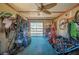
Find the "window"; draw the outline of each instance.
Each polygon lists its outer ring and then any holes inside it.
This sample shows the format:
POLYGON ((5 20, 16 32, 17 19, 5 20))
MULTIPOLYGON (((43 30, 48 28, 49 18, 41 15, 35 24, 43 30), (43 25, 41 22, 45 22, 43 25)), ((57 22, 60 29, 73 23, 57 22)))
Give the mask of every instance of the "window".
POLYGON ((31 27, 30 25, 31 29, 31 36, 43 36, 43 23, 41 22, 31 22, 31 27))

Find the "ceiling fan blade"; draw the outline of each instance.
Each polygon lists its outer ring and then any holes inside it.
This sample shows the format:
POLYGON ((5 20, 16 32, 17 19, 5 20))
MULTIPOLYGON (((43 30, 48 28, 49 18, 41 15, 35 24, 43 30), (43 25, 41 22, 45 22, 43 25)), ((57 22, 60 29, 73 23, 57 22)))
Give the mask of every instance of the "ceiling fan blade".
POLYGON ((43 3, 41 3, 41 7, 43 8, 43 3))
POLYGON ((45 4, 44 9, 49 9, 57 5, 57 3, 51 3, 46 5, 45 4))
POLYGON ((40 10, 43 10, 44 6, 42 2, 40 5, 41 5, 40 8, 40 10))
POLYGON ((41 8, 39 4, 35 3, 35 4, 37 8, 38 12, 40 12, 41 8))
POLYGON ((41 7, 36 3, 35 4, 37 8, 39 8, 41 7))
POLYGON ((51 12, 45 9, 42 11, 47 14, 51 14, 51 12))

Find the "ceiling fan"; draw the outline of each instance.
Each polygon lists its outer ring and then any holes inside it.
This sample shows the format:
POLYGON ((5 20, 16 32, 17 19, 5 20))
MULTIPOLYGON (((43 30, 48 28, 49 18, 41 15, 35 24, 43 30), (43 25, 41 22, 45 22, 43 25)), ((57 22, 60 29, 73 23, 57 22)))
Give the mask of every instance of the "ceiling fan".
POLYGON ((36 10, 40 10, 39 11, 47 14, 51 14, 51 12, 47 9, 51 9, 51 8, 56 6, 58 4, 56 3, 52 3, 44 5, 43 2, 42 4, 41 2, 39 7, 37 4, 35 5, 39 8, 36 10))

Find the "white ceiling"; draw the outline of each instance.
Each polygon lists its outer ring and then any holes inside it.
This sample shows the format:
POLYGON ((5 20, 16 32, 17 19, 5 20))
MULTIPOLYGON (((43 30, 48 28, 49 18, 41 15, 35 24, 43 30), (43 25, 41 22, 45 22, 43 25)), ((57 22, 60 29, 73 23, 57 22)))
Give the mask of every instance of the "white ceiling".
MULTIPOLYGON (((34 11, 38 11, 37 8, 37 7, 35 3, 11 3, 13 4, 9 4, 16 9, 18 11, 30 11, 28 12, 23 12, 25 13, 21 12, 24 16, 29 17, 56 17, 60 14, 62 13, 52 13, 51 15, 40 12, 40 16, 38 12, 31 12, 34 11)), ((56 3, 58 4, 54 7, 48 10, 52 12, 55 11, 65 11, 69 9, 70 8, 71 8, 77 4, 75 3, 56 3)), ((45 3, 44 2, 44 4, 45 4, 45 3)), ((39 5, 39 4, 38 3, 38 5, 39 5)))

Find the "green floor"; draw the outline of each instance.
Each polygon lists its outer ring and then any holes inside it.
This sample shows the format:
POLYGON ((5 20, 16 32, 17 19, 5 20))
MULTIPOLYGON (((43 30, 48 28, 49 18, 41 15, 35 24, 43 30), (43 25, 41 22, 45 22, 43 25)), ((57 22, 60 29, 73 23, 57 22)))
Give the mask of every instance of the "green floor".
POLYGON ((21 55, 56 55, 56 52, 49 43, 47 38, 46 37, 38 36, 40 37, 37 36, 35 37, 31 37, 31 43, 28 47, 24 49, 25 50, 19 53, 21 55))

